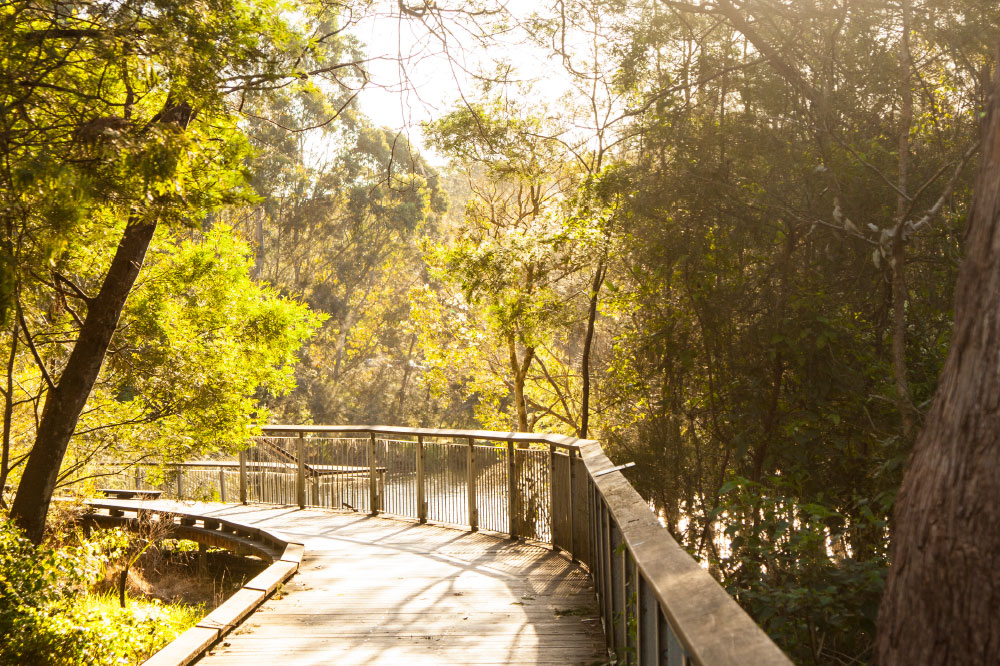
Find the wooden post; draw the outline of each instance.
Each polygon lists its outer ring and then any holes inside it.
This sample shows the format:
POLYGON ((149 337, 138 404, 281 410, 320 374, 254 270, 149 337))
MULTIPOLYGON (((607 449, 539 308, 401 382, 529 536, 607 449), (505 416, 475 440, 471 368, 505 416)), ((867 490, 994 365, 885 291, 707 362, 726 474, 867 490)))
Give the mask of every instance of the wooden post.
POLYGON ((427 507, 425 497, 425 479, 424 456, 424 445, 423 436, 418 436, 417 441, 416 454, 416 463, 417 485, 416 490, 417 516, 420 523, 427 523, 427 507))
POLYGON ((296 480, 296 494, 298 506, 305 509, 306 501, 305 474, 304 453, 304 433, 300 432, 296 444, 297 471, 296 480))
POLYGON ((474 532, 478 530, 478 520, 476 502, 476 466, 474 446, 474 438, 468 438, 467 471, 468 507, 468 513, 470 530, 474 532))
POLYGON ((178 466, 177 471, 177 496, 178 500, 183 499, 183 468, 178 466))
POLYGON ((606 643, 607 649, 612 652, 615 648, 613 619, 614 615, 614 608, 612 599, 613 581, 611 571, 613 563, 612 544, 610 537, 610 517, 606 506, 601 501, 600 506, 600 534, 602 553, 602 583, 603 597, 602 601, 606 643))
POLYGON ((376 436, 375 433, 371 433, 368 445, 369 477, 369 489, 370 515, 377 515, 378 511, 377 469, 375 453, 376 436))
POLYGON ((517 473, 516 458, 516 449, 513 441, 507 441, 507 448, 508 496, 508 509, 509 535, 512 540, 518 538, 519 532, 519 511, 517 473))
POLYGON ((626 630, 625 567, 624 562, 626 554, 622 547, 622 536, 609 511, 609 519, 608 526, 609 532, 610 580, 610 591, 611 611, 608 625, 611 629, 613 644, 613 649, 620 660, 624 661, 626 654, 626 630))
POLYGON ((223 503, 225 503, 227 499, 226 495, 225 474, 225 469, 222 467, 220 467, 218 472, 219 476, 220 492, 220 498, 223 503))
POLYGON ((245 449, 239 452, 239 467, 240 501, 243 505, 248 503, 247 492, 248 488, 247 477, 247 457, 245 449))
POLYGON ((560 551, 560 547, 557 541, 557 530, 559 522, 558 518, 555 476, 556 445, 549 443, 548 469, 548 473, 550 496, 550 509, 549 513, 550 523, 550 531, 553 550, 560 551))
POLYGON ((569 539, 568 543, 572 561, 577 561, 575 537, 574 520, 574 451, 570 448, 567 452, 567 499, 566 504, 568 516, 567 522, 569 531, 569 539))

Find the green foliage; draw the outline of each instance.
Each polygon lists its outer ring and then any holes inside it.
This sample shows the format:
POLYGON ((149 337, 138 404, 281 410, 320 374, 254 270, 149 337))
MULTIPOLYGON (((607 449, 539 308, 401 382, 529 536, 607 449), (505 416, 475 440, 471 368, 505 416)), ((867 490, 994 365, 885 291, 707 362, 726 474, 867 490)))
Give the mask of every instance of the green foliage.
POLYGON ((198 620, 203 609, 166 606, 157 602, 143 603, 133 602, 127 609, 119 608, 117 599, 110 595, 90 595, 85 591, 99 576, 108 557, 121 547, 121 535, 110 531, 74 546, 35 546, 25 539, 5 516, 0 516, 0 634, 5 638, 0 644, 0 664, 49 666, 138 664, 198 620))
POLYGON ((162 456, 184 456, 207 441, 211 449, 232 448, 243 444, 255 425, 267 420, 268 414, 256 405, 260 395, 282 396, 294 386, 293 369, 300 346, 310 338, 325 317, 309 311, 304 304, 277 295, 274 291, 249 279, 252 260, 248 247, 223 226, 218 226, 197 241, 167 238, 155 247, 126 310, 119 337, 123 350, 113 356, 108 367, 109 381, 105 389, 114 403, 109 408, 138 414, 157 413, 156 422, 131 436, 153 445, 162 456))
POLYGON ((289 422, 420 422, 436 408, 413 379, 420 372, 406 295, 412 284, 427 279, 415 242, 420 236, 434 236, 448 203, 438 175, 403 136, 374 126, 350 105, 350 96, 313 90, 298 92, 274 91, 252 99, 256 115, 277 116, 285 127, 313 127, 293 136, 268 122, 249 122, 248 131, 256 153, 249 166, 259 199, 253 205, 229 212, 229 217, 253 243, 257 254, 253 273, 282 292, 329 316, 303 351, 303 361, 296 370, 297 388, 284 398, 274 394, 260 396, 277 418, 289 422), (322 112, 328 106, 346 106, 341 125, 323 125, 322 112))
POLYGON ((867 658, 873 644, 879 602, 888 565, 887 548, 880 548, 877 556, 860 559, 847 551, 849 531, 860 523, 885 535, 886 523, 870 512, 858 512, 851 518, 818 503, 804 503, 781 493, 793 490, 787 480, 775 477, 760 485, 738 476, 719 489, 724 497, 716 512, 725 522, 725 551, 717 561, 726 587, 773 638, 792 656, 796 663, 821 663, 833 659, 867 658))
MULTIPOLYGON (((251 283, 249 252, 220 227, 199 239, 192 229, 210 228, 223 211, 254 200, 245 169, 251 151, 240 100, 267 90, 316 92, 342 57, 357 59, 348 39, 336 37, 339 7, 250 0, 213 0, 207 3, 125 0, 118 2, 78 2, 55 10, 20 0, 0 7, 0 133, 0 154, 7 167, 0 176, 0 319, 5 325, 2 349, 12 365, 2 389, 13 418, 4 424, 2 481, 7 482, 9 461, 32 451, 37 417, 59 380, 127 227, 159 229, 106 359, 102 348, 87 350, 104 368, 79 424, 63 479, 107 445, 119 446, 114 458, 152 447, 167 457, 237 446, 267 416, 258 399, 291 390, 296 350, 322 323, 300 304, 251 283)), ((353 74, 337 73, 345 83, 353 74)))

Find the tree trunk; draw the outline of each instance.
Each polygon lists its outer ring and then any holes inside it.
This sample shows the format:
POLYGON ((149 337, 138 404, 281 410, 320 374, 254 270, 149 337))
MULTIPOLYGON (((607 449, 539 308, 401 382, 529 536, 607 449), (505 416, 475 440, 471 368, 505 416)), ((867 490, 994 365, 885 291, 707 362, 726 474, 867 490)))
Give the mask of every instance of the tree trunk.
POLYGON ((902 16, 902 31, 899 56, 901 105, 898 141, 897 211, 891 249, 891 266, 893 309, 892 359, 897 406, 901 416, 904 435, 908 441, 912 438, 916 426, 917 416, 911 400, 908 382, 908 373, 905 353, 906 337, 906 304, 908 297, 905 273, 905 254, 904 231, 910 203, 908 196, 910 159, 910 133, 913 120, 912 61, 909 44, 910 10, 908 3, 904 1, 901 6, 902 16))
POLYGON ((36 440, 25 466, 11 511, 11 516, 32 542, 40 543, 51 498, 67 447, 81 413, 96 381, 128 295, 138 274, 156 227, 155 222, 147 223, 131 220, 126 227, 100 291, 90 304, 78 338, 56 387, 48 392, 36 436, 36 440))
POLYGON ((590 298, 587 328, 584 343, 581 367, 582 381, 582 395, 581 418, 579 433, 580 438, 586 439, 588 435, 589 419, 590 385, 590 361, 592 344, 595 327, 599 293, 607 271, 604 261, 602 260, 595 271, 590 298))
POLYGON ((1000 311, 1000 71, 995 77, 984 129, 982 154, 967 238, 967 252, 956 285, 955 320, 950 352, 941 376, 933 404, 915 444, 896 507, 892 564, 880 610, 876 648, 876 661, 884 666, 899 664, 995 664, 1000 650, 1000 505, 1000 311))
POLYGON ((11 333, 11 348, 6 368, 4 400, 3 411, 2 452, 0 452, 0 508, 6 508, 6 501, 3 494, 9 473, 11 436, 14 396, 14 388, 13 373, 16 357, 19 334, 18 322, 15 318, 11 333))
POLYGON ((516 342, 513 336, 508 338, 509 360, 513 374, 514 398, 519 432, 530 432, 531 429, 528 422, 524 390, 527 374, 534 356, 534 347, 526 347, 525 358, 520 362, 518 358, 516 342))

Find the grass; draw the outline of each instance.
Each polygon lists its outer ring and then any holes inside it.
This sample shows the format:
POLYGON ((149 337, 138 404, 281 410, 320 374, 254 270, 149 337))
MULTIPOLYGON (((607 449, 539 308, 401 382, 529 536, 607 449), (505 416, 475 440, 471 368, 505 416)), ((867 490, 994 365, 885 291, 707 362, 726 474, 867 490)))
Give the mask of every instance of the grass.
POLYGON ((88 624, 101 626, 102 632, 113 645, 119 664, 140 664, 179 635, 197 623, 205 613, 204 607, 164 603, 157 600, 126 598, 126 608, 120 608, 117 594, 110 592, 80 594, 75 601, 75 609, 89 620, 88 624))

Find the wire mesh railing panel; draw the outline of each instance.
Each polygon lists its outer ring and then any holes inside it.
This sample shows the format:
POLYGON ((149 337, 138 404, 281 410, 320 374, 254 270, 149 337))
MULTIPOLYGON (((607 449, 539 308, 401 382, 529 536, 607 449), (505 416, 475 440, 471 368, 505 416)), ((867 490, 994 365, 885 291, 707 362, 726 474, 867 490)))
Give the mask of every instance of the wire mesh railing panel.
POLYGON ((550 516, 551 492, 549 473, 548 452, 536 449, 515 449, 515 477, 517 481, 518 497, 517 507, 518 511, 518 535, 524 537, 544 542, 551 542, 551 520, 550 516))
POLYGON ((393 439, 378 439, 375 444, 376 466, 379 475, 378 494, 380 501, 380 510, 393 515, 414 518, 418 517, 416 488, 417 482, 417 443, 413 441, 393 439))
POLYGON ((239 456, 155 467, 120 466, 102 485, 115 489, 161 490, 163 498, 191 500, 296 505, 379 513, 507 533, 512 530, 511 510, 515 511, 513 530, 517 536, 551 544, 554 537, 562 548, 572 543, 576 534, 567 455, 538 448, 517 448, 507 441, 493 442, 473 439, 399 435, 364 435, 356 436, 308 435, 288 437, 266 436, 254 438, 239 456), (422 497, 425 511, 418 505, 422 497))
POLYGON ((368 437, 317 437, 303 439, 304 476, 306 488, 306 504, 311 506, 371 512, 370 491, 370 463, 369 458, 371 443, 368 437))
POLYGON ((477 468, 476 491, 476 500, 480 528, 505 533, 509 531, 508 497, 509 493, 508 456, 505 442, 498 445, 475 445, 475 453, 477 468))
POLYGON ((297 459, 295 455, 296 438, 278 437, 259 437, 245 451, 247 479, 247 501, 254 503, 277 504, 292 504, 297 501, 296 490, 296 482, 298 471, 297 459))
POLYGON ((427 516, 428 520, 465 525, 469 525, 467 474, 468 444, 432 441, 424 443, 425 494, 427 505, 427 516))

